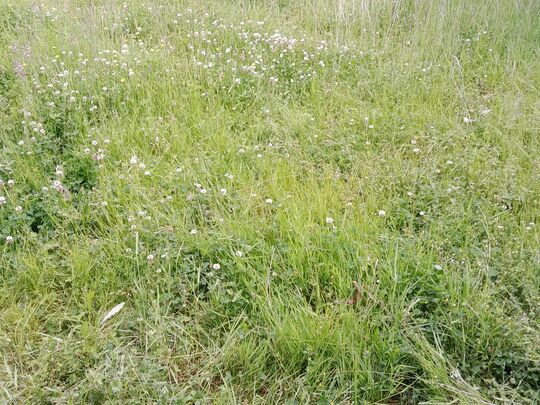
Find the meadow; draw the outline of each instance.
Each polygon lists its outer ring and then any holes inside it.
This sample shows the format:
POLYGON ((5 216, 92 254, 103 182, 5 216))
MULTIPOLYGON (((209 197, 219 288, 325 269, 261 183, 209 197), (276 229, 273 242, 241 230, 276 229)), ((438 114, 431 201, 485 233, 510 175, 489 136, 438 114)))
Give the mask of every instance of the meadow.
POLYGON ((208 0, 44 1, 13 0, 0 3, 0 403, 13 404, 535 404, 540 400, 540 2, 533 0, 208 0))

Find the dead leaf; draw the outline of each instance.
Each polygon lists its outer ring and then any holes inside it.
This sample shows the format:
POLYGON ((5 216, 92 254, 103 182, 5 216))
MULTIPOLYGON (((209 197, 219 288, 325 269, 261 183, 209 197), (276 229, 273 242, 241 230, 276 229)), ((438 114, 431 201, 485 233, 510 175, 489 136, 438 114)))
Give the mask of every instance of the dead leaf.
POLYGON ((351 305, 355 305, 361 298, 361 291, 359 286, 357 282, 355 281, 353 281, 354 293, 352 298, 347 301, 347 304, 351 305))
POLYGON ((111 309, 103 318, 100 323, 100 325, 102 325, 108 320, 121 311, 125 304, 125 302, 120 302, 122 303, 118 304, 111 309))

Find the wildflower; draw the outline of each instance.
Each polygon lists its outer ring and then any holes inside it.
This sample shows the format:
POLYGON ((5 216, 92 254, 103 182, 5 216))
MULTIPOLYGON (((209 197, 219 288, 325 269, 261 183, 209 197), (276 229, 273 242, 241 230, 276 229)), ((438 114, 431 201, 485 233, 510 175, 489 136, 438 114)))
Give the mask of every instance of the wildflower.
POLYGON ((6 236, 6 243, 10 244, 14 242, 14 237, 9 235, 10 236, 6 236))
POLYGON ((222 195, 226 195, 227 191, 225 188, 221 188, 220 191, 220 192, 222 195))
POLYGON ((152 262, 154 259, 154 255, 150 254, 147 256, 147 261, 150 262, 152 262))
POLYGON ((385 217, 386 213, 384 210, 379 210, 378 212, 378 216, 381 217, 385 217))
POLYGON ((272 204, 273 202, 274 201, 270 198, 268 198, 264 201, 268 204, 272 204))
POLYGON ((135 165, 137 164, 138 160, 137 155, 136 157, 135 155, 131 157, 130 160, 130 164, 135 165))
POLYGON ((6 198, 4 196, 0 196, 0 206, 5 205, 6 203, 6 198))
POLYGON ((238 251, 235 252, 235 256, 240 257, 244 256, 243 255, 243 252, 238 250, 238 251))
POLYGON ((7 185, 11 187, 14 186, 15 182, 14 180, 10 179, 9 181, 8 179, 7 185))
POLYGON ((212 265, 212 269, 216 270, 220 270, 221 269, 221 265, 218 263, 216 263, 212 265))
POLYGON ((326 223, 329 224, 333 224, 334 221, 333 218, 330 217, 326 217, 326 223))
POLYGON ((18 205, 20 206, 17 206, 15 207, 15 211, 19 213, 22 212, 23 209, 22 206, 18 205))

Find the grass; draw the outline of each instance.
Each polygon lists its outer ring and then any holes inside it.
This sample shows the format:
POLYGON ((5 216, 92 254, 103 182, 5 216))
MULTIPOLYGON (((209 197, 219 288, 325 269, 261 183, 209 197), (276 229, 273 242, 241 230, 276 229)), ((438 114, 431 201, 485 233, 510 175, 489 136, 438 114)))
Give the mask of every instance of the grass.
POLYGON ((345 0, 191 1, 18 1, 0 6, 0 402, 41 404, 162 403, 270 404, 393 403, 538 403, 540 399, 540 262, 538 221, 540 213, 540 71, 539 67, 540 3, 533 1, 349 1, 345 0), (103 323, 104 316, 120 302, 126 305, 103 323))

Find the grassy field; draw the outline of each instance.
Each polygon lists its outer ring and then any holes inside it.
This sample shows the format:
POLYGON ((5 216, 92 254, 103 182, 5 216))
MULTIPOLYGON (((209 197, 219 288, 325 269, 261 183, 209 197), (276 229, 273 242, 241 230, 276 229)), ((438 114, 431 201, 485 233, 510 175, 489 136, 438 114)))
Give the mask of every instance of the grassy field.
POLYGON ((418 404, 538 403, 540 399, 540 231, 540 117, 540 2, 533 0, 465 1, 364 0, 54 1, 11 0, 0 3, 0 403, 12 404, 418 404))

